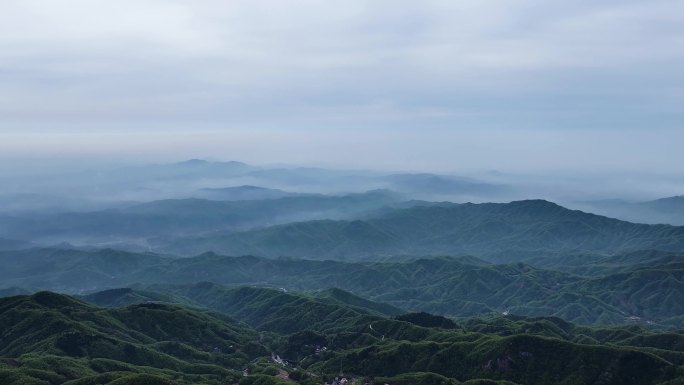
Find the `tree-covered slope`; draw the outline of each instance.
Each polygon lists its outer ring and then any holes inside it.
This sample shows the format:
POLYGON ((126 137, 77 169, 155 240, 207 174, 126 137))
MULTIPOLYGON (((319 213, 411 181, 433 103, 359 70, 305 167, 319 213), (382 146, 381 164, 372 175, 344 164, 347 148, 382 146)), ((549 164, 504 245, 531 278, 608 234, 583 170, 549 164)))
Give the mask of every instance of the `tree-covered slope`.
MULTIPOLYGON (((0 382, 9 385, 32 384, 40 385, 241 384, 321 384, 341 375, 361 383, 383 384, 444 385, 473 384, 659 385, 684 376, 684 337, 676 332, 661 334, 637 326, 604 328, 578 326, 555 318, 493 317, 454 324, 443 320, 437 325, 430 325, 440 317, 427 314, 390 318, 370 314, 357 306, 329 302, 330 294, 285 293, 281 290, 248 287, 226 288, 208 283, 181 287, 169 287, 165 295, 203 304, 224 313, 202 311, 165 303, 148 303, 110 308, 100 308, 67 296, 48 292, 0 299, 0 382), (232 317, 239 318, 256 328, 234 321, 232 317)), ((109 301, 135 294, 150 297, 161 294, 133 291, 112 291, 89 298, 109 301)))
MULTIPOLYGON (((161 379, 173 380, 179 383, 208 383, 217 384, 240 379, 240 371, 253 357, 265 354, 265 350, 254 343, 256 334, 245 326, 222 315, 197 312, 172 305, 144 304, 114 309, 97 308, 69 297, 49 292, 40 292, 30 296, 11 297, 0 300, 0 357, 13 357, 14 375, 28 378, 26 383, 39 383, 62 384, 70 380, 90 378, 91 383, 103 383, 102 375, 108 382, 137 373, 150 373, 161 379), (33 381, 29 379, 43 380, 48 382, 33 381)), ((7 370, 0 367, 0 378, 8 378, 7 370)))
POLYGON ((239 233, 211 235, 179 239, 164 250, 194 255, 209 250, 230 254, 250 254, 268 256, 291 256, 315 258, 366 258, 394 254, 432 255, 439 254, 470 254, 488 257, 493 260, 510 261, 545 253, 552 254, 575 252, 595 252, 614 253, 646 249, 654 249, 678 251, 684 249, 684 227, 636 224, 568 209, 543 200, 530 200, 499 204, 447 204, 422 206, 393 210, 371 219, 350 221, 318 221, 287 224, 239 233))
POLYGON ((20 239, 40 240, 45 242, 76 241, 80 243, 177 236, 223 230, 228 231, 243 230, 258 226, 265 226, 296 221, 325 218, 350 218, 370 210, 374 210, 400 201, 400 196, 384 189, 365 193, 342 195, 304 195, 261 200, 223 201, 192 198, 159 200, 120 208, 89 212, 73 212, 49 214, 33 214, 0 217, 0 236, 13 237, 20 239))
POLYGON ((41 248, 16 251, 0 251, 0 281, 7 287, 15 286, 35 290, 46 289, 73 292, 100 290, 107 288, 120 287, 122 282, 134 272, 142 270, 151 271, 154 266, 170 263, 171 258, 149 253, 133 253, 110 249, 91 251, 68 249, 41 248))
POLYGON ((121 307, 138 304, 155 303, 162 303, 182 305, 190 307, 198 307, 197 304, 182 297, 169 292, 165 292, 144 290, 135 290, 131 288, 118 288, 101 291, 88 294, 81 297, 84 301, 103 307, 121 307))
POLYGON ((357 307, 353 307, 313 296, 306 296, 288 293, 281 290, 249 287, 229 288, 209 283, 201 283, 189 286, 173 287, 165 288, 176 294, 182 295, 213 310, 228 314, 251 325, 257 329, 287 334, 305 330, 327 330, 331 328, 336 328, 348 323, 357 323, 378 317, 376 312, 357 307))
POLYGON ((461 380, 481 377, 507 380, 522 384, 550 385, 561 384, 653 384, 673 376, 674 369, 671 363, 653 355, 628 349, 575 344, 561 340, 534 336, 519 335, 507 337, 485 337, 470 341, 449 342, 427 341, 414 342, 404 341, 393 341, 345 352, 315 368, 325 371, 332 371, 341 366, 346 372, 375 373, 381 376, 394 376, 408 372, 430 372, 461 380))
POLYGON ((641 250, 637 251, 614 255, 598 254, 573 254, 561 255, 551 258, 547 256, 534 257, 524 261, 536 267, 587 276, 599 276, 614 273, 631 271, 637 268, 644 268, 684 262, 684 253, 658 250, 641 250))
MULTIPOLYGON (((303 291, 339 289, 355 294, 356 298, 348 297, 348 293, 332 291, 318 293, 330 303, 339 303, 373 310, 378 314, 391 315, 395 313, 392 306, 409 311, 423 311, 460 318, 501 312, 532 316, 554 316, 585 324, 618 324, 636 322, 665 327, 683 326, 681 299, 684 292, 682 265, 667 257, 671 263, 647 268, 617 264, 619 260, 631 261, 633 256, 616 256, 613 270, 603 263, 605 273, 585 276, 537 268, 523 263, 493 264, 469 257, 464 258, 442 257, 393 262, 352 262, 222 256, 210 253, 191 258, 172 259, 150 254, 127 253, 104 250, 95 252, 42 250, 0 253, 0 261, 14 267, 0 272, 0 277, 7 286, 31 290, 60 290, 78 293, 138 285, 189 285, 203 281, 226 285, 253 285, 303 291), (363 302, 363 298, 388 304, 380 306, 363 302)), ((164 300, 149 297, 147 301, 164 300)))
MULTIPOLYGON (((390 304, 406 310, 425 311, 456 317, 467 317, 494 312, 538 316, 557 316, 572 321, 588 324, 619 324, 627 322, 645 322, 666 326, 679 325, 682 312, 680 304, 684 287, 680 265, 670 264, 648 269, 639 268, 593 277, 585 277, 549 270, 537 269, 525 264, 470 264, 471 259, 447 258, 420 259, 404 262, 382 262, 362 263, 327 261, 287 260, 272 260, 253 257, 230 258, 211 254, 206 254, 192 259, 180 259, 172 261, 167 278, 156 277, 164 282, 193 282, 199 279, 227 284, 256 284, 302 290, 316 290, 330 288, 341 288, 363 297, 390 304)), ((141 273, 140 279, 149 274, 141 273)))

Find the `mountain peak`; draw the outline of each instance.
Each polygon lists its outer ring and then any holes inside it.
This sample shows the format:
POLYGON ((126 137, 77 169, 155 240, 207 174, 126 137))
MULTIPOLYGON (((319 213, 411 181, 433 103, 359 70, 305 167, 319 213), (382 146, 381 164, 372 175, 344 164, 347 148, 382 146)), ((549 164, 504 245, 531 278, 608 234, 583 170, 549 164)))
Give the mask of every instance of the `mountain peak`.
POLYGON ((512 204, 523 204, 536 205, 553 206, 562 207, 557 204, 553 202, 543 199, 539 198, 541 199, 528 199, 509 202, 512 204))
POLYGON ((213 165, 211 164, 219 165, 238 166, 242 167, 249 166, 245 163, 237 161, 213 161, 196 158, 191 159, 176 163, 176 165, 183 166, 188 166, 193 167, 200 166, 213 165))
POLYGON ((507 204, 508 206, 512 207, 529 209, 540 210, 549 210, 553 209, 555 210, 559 209, 570 210, 553 202, 547 200, 541 199, 528 199, 526 200, 513 201, 507 204))
POLYGON ((648 203, 684 203, 684 195, 676 195, 678 196, 674 196, 663 198, 657 199, 650 202, 648 203))
POLYGON ((27 299, 43 306, 50 308, 61 308, 71 306, 85 306, 87 305, 69 296, 48 291, 41 291, 31 295, 27 297, 27 299))
POLYGON ((179 165, 187 165, 192 166, 197 165, 201 165, 209 163, 208 161, 200 159, 195 158, 177 163, 179 165))

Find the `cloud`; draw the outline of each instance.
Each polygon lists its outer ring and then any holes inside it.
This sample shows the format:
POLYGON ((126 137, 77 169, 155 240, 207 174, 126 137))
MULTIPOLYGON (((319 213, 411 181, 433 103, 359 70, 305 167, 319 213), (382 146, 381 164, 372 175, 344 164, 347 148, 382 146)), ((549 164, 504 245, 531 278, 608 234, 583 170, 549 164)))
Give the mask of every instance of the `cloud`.
POLYGON ((314 131, 345 133, 375 130, 382 135, 399 130, 459 131, 465 140, 479 131, 509 130, 520 135, 543 131, 560 138, 564 131, 599 130, 653 130, 665 133, 681 127, 683 120, 684 75, 679 68, 684 58, 684 3, 674 0, 632 1, 564 1, 514 0, 503 2, 432 0, 423 1, 387 0, 333 2, 318 0, 236 0, 232 1, 128 0, 24 0, 0 2, 0 133, 47 132, 134 133, 143 130, 160 132, 172 128, 183 131, 222 130, 226 134, 265 129, 301 136, 314 131))

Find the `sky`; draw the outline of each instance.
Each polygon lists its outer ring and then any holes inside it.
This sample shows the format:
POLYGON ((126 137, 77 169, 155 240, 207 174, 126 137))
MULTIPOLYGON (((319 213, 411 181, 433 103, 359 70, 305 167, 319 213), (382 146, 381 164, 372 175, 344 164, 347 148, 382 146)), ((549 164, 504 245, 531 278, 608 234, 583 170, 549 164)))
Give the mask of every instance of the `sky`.
POLYGON ((355 167, 444 171, 497 170, 508 172, 598 172, 679 173, 684 160, 684 70, 684 3, 680 0, 623 1, 555 0, 512 0, 495 2, 478 0, 347 0, 340 2, 305 0, 158 1, 150 0, 8 0, 0 2, 0 162, 77 160, 150 161, 208 158, 264 163, 328 164, 355 167))

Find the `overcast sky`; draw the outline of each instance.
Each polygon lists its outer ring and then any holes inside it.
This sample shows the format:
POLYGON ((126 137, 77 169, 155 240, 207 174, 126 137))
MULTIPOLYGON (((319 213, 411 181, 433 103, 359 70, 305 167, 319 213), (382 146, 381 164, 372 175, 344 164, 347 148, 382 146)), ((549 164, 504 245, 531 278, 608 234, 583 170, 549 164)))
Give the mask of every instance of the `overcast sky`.
POLYGON ((520 0, 326 1, 272 0, 189 1, 159 0, 5 0, 0 3, 0 160, 76 158, 174 160, 193 157, 241 160, 256 163, 324 163, 359 167, 437 170, 568 171, 602 171, 679 172, 684 159, 684 0, 648 0, 520 0))

